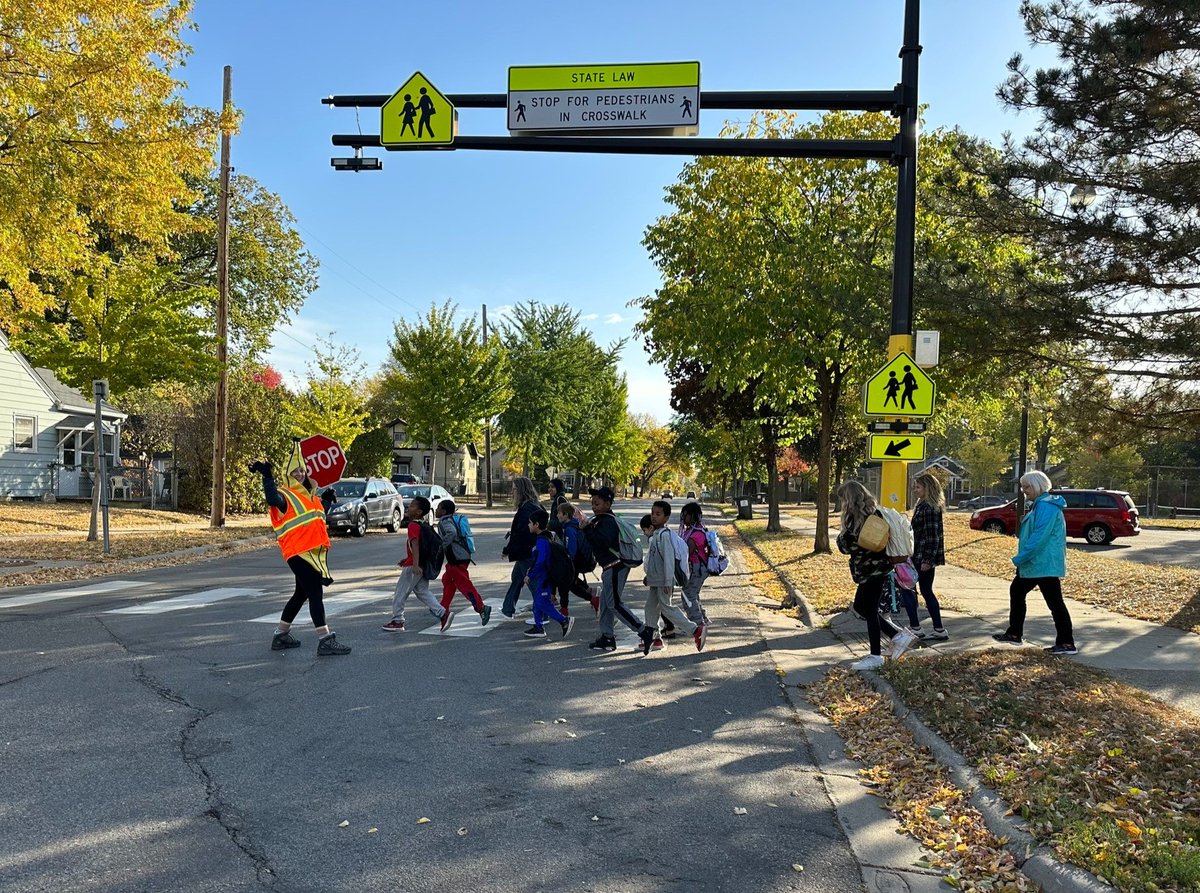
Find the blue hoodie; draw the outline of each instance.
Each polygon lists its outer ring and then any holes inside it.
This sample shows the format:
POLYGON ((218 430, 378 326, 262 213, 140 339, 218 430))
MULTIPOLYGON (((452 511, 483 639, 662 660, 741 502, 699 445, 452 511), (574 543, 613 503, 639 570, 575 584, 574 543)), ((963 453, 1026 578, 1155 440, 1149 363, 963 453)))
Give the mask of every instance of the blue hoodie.
POLYGON ((1034 500, 1029 511, 1021 522, 1019 532, 1019 545, 1017 553, 1012 560, 1022 578, 1056 577, 1061 578, 1066 577, 1064 500, 1061 496, 1044 493, 1034 500))

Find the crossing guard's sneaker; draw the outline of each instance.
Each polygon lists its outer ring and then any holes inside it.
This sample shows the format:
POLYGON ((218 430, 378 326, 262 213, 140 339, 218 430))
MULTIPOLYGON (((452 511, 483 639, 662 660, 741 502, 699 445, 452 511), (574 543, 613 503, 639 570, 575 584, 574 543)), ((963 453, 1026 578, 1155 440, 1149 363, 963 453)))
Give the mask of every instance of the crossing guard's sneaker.
POLYGON ((317 652, 317 656, 331 656, 346 655, 351 652, 351 647, 339 643, 336 638, 336 634, 332 632, 327 635, 320 638, 318 643, 317 652))
POLYGON ((290 632, 276 630, 272 638, 271 646, 271 650, 276 651, 299 647, 302 643, 290 634, 290 632))

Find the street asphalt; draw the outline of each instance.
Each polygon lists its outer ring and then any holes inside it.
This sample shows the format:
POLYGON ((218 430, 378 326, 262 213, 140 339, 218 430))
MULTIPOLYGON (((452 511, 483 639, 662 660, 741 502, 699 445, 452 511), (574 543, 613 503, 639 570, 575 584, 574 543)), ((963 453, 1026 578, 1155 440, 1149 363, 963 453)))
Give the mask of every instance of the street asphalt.
MULTIPOLYGON (((5 590, 0 595, 0 709, 4 718, 0 772, 0 891, 543 891, 860 891, 863 878, 775 672, 745 577, 732 573, 711 581, 704 594, 714 630, 702 654, 685 637, 647 658, 628 650, 606 655, 587 650, 597 624, 586 602, 572 604, 579 621, 570 639, 525 640, 523 622, 494 617, 485 634, 461 596, 450 636, 425 633, 437 622, 415 598, 408 604, 409 633, 383 633, 404 538, 375 531, 362 540, 336 539, 332 550, 334 629, 355 650, 347 657, 318 658, 305 611, 294 628, 304 647, 271 653, 271 624, 291 589, 291 576, 275 548, 107 580, 5 590)), ((499 555, 511 511, 469 508, 482 562, 471 570, 486 599, 502 598, 510 567, 499 555)), ((633 572, 627 600, 641 611, 640 571, 633 572)), ((623 510, 639 517, 649 504, 633 502, 623 510)))

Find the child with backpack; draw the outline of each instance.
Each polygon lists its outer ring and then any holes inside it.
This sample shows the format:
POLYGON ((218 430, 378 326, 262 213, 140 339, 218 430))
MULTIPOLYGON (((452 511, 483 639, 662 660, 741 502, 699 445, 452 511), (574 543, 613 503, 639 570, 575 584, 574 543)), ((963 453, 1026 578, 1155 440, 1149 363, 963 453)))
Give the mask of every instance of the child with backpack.
POLYGON ((571 559, 566 555, 565 547, 553 540, 549 531, 549 513, 542 508, 532 513, 529 522, 529 531, 536 537, 532 557, 532 564, 524 582, 534 593, 533 625, 525 630, 524 635, 529 638, 545 638, 544 622, 547 616, 560 624, 563 638, 570 634, 575 620, 559 612, 552 599, 552 590, 555 583, 560 583, 573 569, 568 570, 571 559))
POLYGON ((654 644, 660 614, 672 621, 674 625, 688 630, 693 637, 698 651, 703 649, 705 641, 703 624, 693 624, 673 602, 674 589, 684 571, 680 571, 680 557, 675 543, 676 535, 667 527, 672 509, 670 504, 663 500, 653 502, 651 514, 653 530, 645 563, 646 582, 650 589, 646 605, 645 624, 641 632, 643 655, 648 654, 654 644))
POLYGON ((589 542, 582 534, 579 521, 575 518, 575 508, 571 503, 564 500, 557 505, 558 533, 573 564, 574 577, 570 585, 558 586, 559 607, 562 614, 569 614, 568 605, 569 597, 572 593, 589 602, 597 613, 599 609, 599 597, 586 582, 585 575, 595 569, 596 561, 589 542))
MULTIPOLYGON (((656 633, 652 647, 655 651, 665 647, 664 639, 674 639, 676 635, 676 629, 670 618, 664 614, 661 618, 660 626, 656 633)), ((648 544, 655 532, 652 514, 647 514, 642 517, 639 525, 645 540, 648 544)), ((648 578, 643 577, 643 585, 649 585, 648 578)))
POLYGON ((414 495, 405 511, 407 522, 406 556, 399 564, 402 570, 394 591, 391 618, 381 629, 390 632, 406 631, 404 608, 409 597, 415 594, 441 622, 441 632, 449 629, 456 613, 442 606, 429 590, 430 579, 435 579, 441 566, 440 541, 430 525, 421 520, 429 514, 431 506, 428 498, 414 495))
POLYGON ((441 606, 448 611, 456 591, 460 591, 480 616, 481 626, 489 622, 492 608, 484 603, 482 597, 470 578, 469 568, 475 548, 469 521, 464 515, 457 513, 455 502, 445 498, 439 505, 436 513, 438 522, 437 530, 445 553, 445 566, 443 574, 443 592, 441 606))
MULTIPOLYGON (((720 560, 719 552, 710 545, 710 537, 702 522, 702 508, 698 502, 688 502, 681 510, 680 534, 686 547, 689 567, 688 581, 682 588, 681 601, 690 621, 705 626, 705 635, 709 624, 700 599, 700 593, 705 581, 711 574, 710 559, 720 560)), ((718 574, 721 569, 718 564, 716 568, 718 574)))
POLYGON ((602 584, 599 616, 600 636, 589 645, 589 649, 607 652, 616 651, 614 622, 617 617, 629 628, 640 635, 644 623, 622 603, 622 594, 631 568, 643 563, 641 540, 637 528, 619 520, 613 512, 614 491, 607 486, 589 490, 593 515, 583 531, 602 570, 601 579, 602 584))

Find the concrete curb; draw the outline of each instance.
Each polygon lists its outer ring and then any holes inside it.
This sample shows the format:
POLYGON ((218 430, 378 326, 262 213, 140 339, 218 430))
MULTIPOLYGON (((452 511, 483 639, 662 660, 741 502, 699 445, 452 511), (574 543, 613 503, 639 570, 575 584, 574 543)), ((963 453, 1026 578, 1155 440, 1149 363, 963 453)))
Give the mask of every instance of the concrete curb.
MULTIPOLYGON (((926 746, 937 760, 948 769, 955 784, 969 795, 969 803, 980 812, 988 829, 997 836, 1007 838, 1006 850, 1011 853, 1024 874, 1046 893, 1112 893, 1116 889, 1081 867, 1060 861, 1051 846, 1038 844, 1035 838, 1009 815, 1010 807, 997 793, 985 785, 967 761, 933 730, 926 726, 889 683, 876 672, 860 674, 874 689, 889 700, 896 715, 912 733, 917 743, 926 746)), ((798 592, 772 562, 739 530, 739 537, 774 573, 801 606, 806 626, 814 628, 813 617, 825 619, 814 611, 802 593, 798 592)), ((835 638, 846 643, 831 623, 828 628, 835 638)), ((789 701, 796 707, 796 701, 789 689, 789 701)), ((811 714, 808 723, 802 722, 802 727, 811 726, 811 714)))
POLYGON ((1111 893, 1116 889, 1080 867, 1059 861, 1052 847, 1038 844, 1035 838, 1009 815, 1010 807, 995 791, 986 786, 967 761, 934 731, 926 726, 889 683, 876 673, 862 673, 862 677, 879 693, 889 700, 896 715, 911 732, 918 743, 928 748, 939 762, 948 768, 956 785, 969 794, 969 803, 981 813, 989 830, 998 836, 1008 838, 1005 848, 1012 854, 1021 870, 1046 893, 1111 893))
POLYGON ((747 546, 777 577, 780 582, 799 608, 801 613, 801 620, 808 628, 814 628, 823 623, 824 617, 815 610, 802 592, 795 588, 787 578, 781 573, 764 553, 752 541, 745 537, 737 526, 736 521, 731 519, 731 523, 738 534, 739 540, 747 546))

